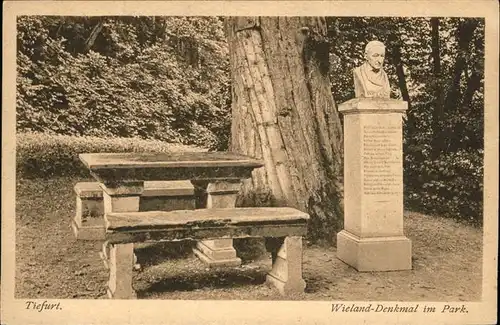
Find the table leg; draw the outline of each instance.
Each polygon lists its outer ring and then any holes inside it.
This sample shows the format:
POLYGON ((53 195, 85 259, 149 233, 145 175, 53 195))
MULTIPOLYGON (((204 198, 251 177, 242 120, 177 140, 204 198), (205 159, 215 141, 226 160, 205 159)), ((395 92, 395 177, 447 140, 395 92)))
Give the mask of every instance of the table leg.
MULTIPOLYGON (((108 284, 108 297, 115 299, 132 299, 136 296, 132 286, 132 282, 133 268, 137 260, 133 250, 134 246, 133 243, 127 244, 108 245, 104 243, 101 255, 103 259, 105 266, 109 266, 110 276, 108 284)), ((140 197, 144 189, 144 182, 128 182, 117 185, 100 184, 103 190, 104 214, 115 212, 135 212, 139 210, 140 197)))
POLYGON ((111 185, 100 184, 103 190, 104 213, 119 212, 134 212, 139 211, 140 197, 143 192, 144 188, 144 182, 131 182, 129 183, 122 183, 119 185, 109 186, 111 185))
POLYGON ((306 286, 306 284, 302 277, 302 237, 298 236, 291 236, 283 238, 266 238, 266 249, 272 253, 272 270, 266 275, 266 282, 270 285, 277 288, 282 295, 285 295, 295 293, 303 293, 306 286))
MULTIPOLYGON (((223 239, 207 240, 198 242, 194 251, 197 256, 210 267, 225 266, 237 266, 241 265, 241 259, 236 256, 236 251, 233 247, 233 239, 229 238, 223 239)), ((206 201, 206 208, 230 208, 235 207, 236 200, 241 187, 241 182, 238 180, 234 181, 223 181, 207 183, 206 192, 207 196, 206 201)), ((199 183, 194 185, 199 187, 199 183)))

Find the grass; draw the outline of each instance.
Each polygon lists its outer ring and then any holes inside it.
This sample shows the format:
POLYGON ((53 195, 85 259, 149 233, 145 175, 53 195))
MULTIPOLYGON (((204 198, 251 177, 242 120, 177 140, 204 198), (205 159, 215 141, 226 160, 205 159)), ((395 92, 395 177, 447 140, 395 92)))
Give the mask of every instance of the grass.
MULTIPOLYGON (((482 230, 453 220, 410 212, 405 212, 405 233, 413 242, 413 269, 409 271, 381 272, 359 272, 337 259, 335 247, 305 245, 303 268, 307 288, 304 294, 284 298, 264 284, 266 271, 271 267, 270 257, 261 253, 260 242, 239 240, 234 243, 243 262, 243 266, 223 269, 207 269, 191 252, 192 242, 149 244, 136 245, 136 253, 143 268, 135 273, 133 284, 139 299, 213 299, 278 300, 282 299, 301 300, 376 300, 399 301, 474 301, 481 300, 482 266, 482 230)), ((17 179, 16 221, 16 298, 59 298, 98 299, 105 298, 105 288, 108 274, 98 256, 102 242, 76 241, 69 225, 75 209, 74 184, 82 179, 62 177, 45 180, 17 179)))
POLYGON ((100 153, 111 152, 115 153, 134 152, 138 153, 145 152, 162 153, 195 152, 206 151, 206 149, 174 143, 168 143, 156 140, 148 140, 137 138, 119 138, 85 137, 39 133, 18 133, 16 136, 16 170, 18 177, 34 179, 41 178, 48 179, 57 177, 72 176, 77 175, 83 177, 87 177, 89 171, 79 159, 78 155, 82 153, 100 153))

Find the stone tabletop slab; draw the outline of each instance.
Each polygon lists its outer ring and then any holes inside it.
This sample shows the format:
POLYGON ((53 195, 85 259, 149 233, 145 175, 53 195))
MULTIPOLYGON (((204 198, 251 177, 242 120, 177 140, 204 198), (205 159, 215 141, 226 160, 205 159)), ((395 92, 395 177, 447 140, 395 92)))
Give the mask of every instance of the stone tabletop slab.
POLYGON ((263 166, 262 161, 246 156, 229 152, 193 152, 171 153, 139 153, 133 152, 131 153, 88 153, 79 155, 80 160, 90 169, 142 168, 172 168, 195 167, 250 167, 255 168, 263 166))
POLYGON ((90 153, 80 154, 79 157, 97 181, 106 184, 121 184, 142 181, 153 181, 200 180, 215 181, 234 180, 250 178, 252 170, 263 166, 263 162, 252 157, 229 152, 194 152, 172 153, 142 153, 132 152, 130 153, 90 153))

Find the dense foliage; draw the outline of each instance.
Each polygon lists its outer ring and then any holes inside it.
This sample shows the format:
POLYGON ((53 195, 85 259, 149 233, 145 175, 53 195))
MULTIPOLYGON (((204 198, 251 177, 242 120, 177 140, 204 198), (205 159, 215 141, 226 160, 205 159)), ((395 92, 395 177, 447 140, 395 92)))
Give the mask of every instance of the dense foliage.
POLYGON ((89 171, 78 158, 79 153, 104 152, 166 152, 199 151, 204 149, 177 144, 171 144, 156 140, 145 140, 137 138, 103 138, 88 136, 77 137, 71 136, 42 133, 20 133, 16 138, 16 172, 18 177, 27 178, 47 178, 61 176, 90 177, 89 171))
POLYGON ((227 142, 228 116, 228 103, 229 83, 227 70, 228 62, 227 48, 221 19, 214 17, 191 18, 186 17, 72 17, 31 16, 18 18, 18 34, 17 125, 18 131, 34 131, 83 136, 138 137, 201 145, 214 148, 225 146, 227 142))
MULTIPOLYGON (((230 129, 230 84, 228 69, 228 51, 221 17, 71 17, 31 16, 18 18, 17 128, 19 132, 33 131, 65 135, 154 139, 169 142, 192 144, 220 150, 227 149, 230 129)), ((387 47, 386 69, 392 85, 392 96, 410 102, 404 129, 405 190, 407 207, 427 212, 435 212, 478 222, 482 221, 484 102, 484 20, 471 18, 327 17, 330 44, 330 71, 334 98, 339 103, 354 97, 351 70, 362 62, 364 45, 373 38, 383 41, 387 47)), ((23 152, 40 157, 41 146, 23 152)))

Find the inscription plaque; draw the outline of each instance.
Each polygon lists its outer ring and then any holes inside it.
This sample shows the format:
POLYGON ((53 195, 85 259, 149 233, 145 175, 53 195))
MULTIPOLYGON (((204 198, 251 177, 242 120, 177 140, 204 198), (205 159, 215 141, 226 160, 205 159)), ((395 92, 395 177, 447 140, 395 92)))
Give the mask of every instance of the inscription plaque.
POLYGON ((363 191, 365 195, 397 195, 401 191, 400 186, 402 182, 401 166, 402 168, 401 141, 400 136, 402 128, 397 126, 371 125, 365 125, 363 128, 363 150, 362 154, 363 186, 363 191))

